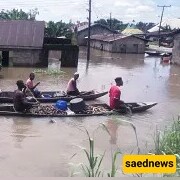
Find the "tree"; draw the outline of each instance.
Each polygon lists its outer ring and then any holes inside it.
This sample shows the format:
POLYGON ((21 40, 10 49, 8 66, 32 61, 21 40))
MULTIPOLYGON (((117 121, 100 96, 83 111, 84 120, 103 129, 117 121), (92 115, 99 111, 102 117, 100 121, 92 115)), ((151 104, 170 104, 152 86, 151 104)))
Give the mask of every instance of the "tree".
POLYGON ((110 19, 112 20, 108 19, 104 20, 106 19, 101 19, 94 22, 94 23, 98 23, 99 24, 104 25, 112 29, 113 30, 117 30, 121 31, 125 29, 127 25, 128 24, 125 24, 121 21, 115 18, 110 19))
POLYGON ((45 29, 45 36, 48 37, 57 37, 64 36, 68 38, 71 38, 72 36, 71 24, 70 23, 68 24, 65 23, 61 21, 54 23, 56 22, 50 21, 47 23, 47 27, 45 29))
POLYGON ((0 15, 0 20, 35 20, 37 14, 39 14, 38 9, 36 8, 34 9, 32 9, 28 12, 27 13, 25 12, 21 9, 20 10, 16 9, 11 10, 11 11, 8 10, 4 11, 6 10, 1 10, 0 15))
POLYGON ((155 23, 149 22, 151 23, 144 23, 140 21, 140 23, 139 21, 136 25, 136 27, 144 32, 148 32, 146 31, 148 30, 155 26, 155 23))

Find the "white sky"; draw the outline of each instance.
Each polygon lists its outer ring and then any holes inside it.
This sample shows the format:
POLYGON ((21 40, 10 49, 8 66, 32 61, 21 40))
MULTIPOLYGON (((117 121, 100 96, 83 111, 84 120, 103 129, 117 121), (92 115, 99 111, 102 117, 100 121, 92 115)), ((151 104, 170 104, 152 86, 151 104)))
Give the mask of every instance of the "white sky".
MULTIPOLYGON (((164 17, 179 18, 180 16, 179 11, 180 13, 180 0, 92 0, 92 21, 102 18, 109 18, 110 11, 112 13, 112 17, 123 21, 124 22, 132 22, 132 20, 138 21, 149 22, 155 22, 155 23, 159 22, 160 17, 161 13, 161 8, 158 8, 157 5, 172 5, 172 7, 165 9, 164 17)), ((27 12, 29 9, 38 8, 40 14, 37 16, 37 20, 41 20, 50 21, 48 20, 58 21, 62 20, 66 22, 72 19, 72 22, 81 21, 87 21, 88 11, 87 12, 88 6, 88 0, 29 0, 23 1, 25 0, 0 0, 0 9, 7 9, 9 10, 15 8, 22 9, 27 12)))

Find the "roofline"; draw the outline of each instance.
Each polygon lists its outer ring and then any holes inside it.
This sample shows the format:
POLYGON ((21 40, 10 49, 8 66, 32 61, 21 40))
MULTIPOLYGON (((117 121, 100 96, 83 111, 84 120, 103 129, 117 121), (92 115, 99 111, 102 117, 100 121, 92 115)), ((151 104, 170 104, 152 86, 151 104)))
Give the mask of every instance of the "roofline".
MULTIPOLYGON (((91 25, 91 27, 98 26, 98 25, 105 28, 114 33, 118 34, 118 32, 114 30, 113 30, 106 26, 99 23, 94 23, 96 24, 91 25)), ((78 32, 78 33, 84 31, 88 29, 89 27, 86 28, 79 31, 78 32)))
POLYGON ((34 22, 42 22, 47 23, 45 21, 33 20, 10 20, 4 19, 6 20, 0 19, 0 22, 9 22, 16 21, 14 22, 21 21, 34 22))
POLYGON ((43 49, 43 47, 39 47, 29 46, 24 47, 22 46, 17 47, 19 46, 0 46, 0 49, 9 49, 13 50, 18 49, 23 49, 28 50, 26 49, 35 50, 39 50, 43 49))
POLYGON ((130 36, 125 36, 121 38, 114 38, 113 40, 99 39, 91 38, 91 40, 95 40, 103 42, 109 42, 110 43, 117 40, 124 39, 130 37, 134 37, 143 41, 149 42, 149 40, 139 37, 138 37, 134 35, 128 35, 130 36))

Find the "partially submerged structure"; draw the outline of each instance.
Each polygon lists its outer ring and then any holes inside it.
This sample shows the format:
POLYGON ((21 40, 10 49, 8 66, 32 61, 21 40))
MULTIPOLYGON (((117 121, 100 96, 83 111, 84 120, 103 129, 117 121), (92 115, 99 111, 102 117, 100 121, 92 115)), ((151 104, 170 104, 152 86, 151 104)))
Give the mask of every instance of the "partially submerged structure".
POLYGON ((160 23, 150 29, 148 31, 146 34, 146 38, 150 40, 151 41, 160 41, 160 45, 167 47, 168 47, 172 48, 174 44, 173 43, 174 38, 174 34, 179 28, 180 30, 180 19, 176 18, 166 18, 162 21, 161 26, 160 30, 159 28, 160 23))
POLYGON ((172 51, 172 61, 177 64, 180 65, 180 30, 177 30, 174 34, 174 45, 172 51))
POLYGON ((44 21, 37 21, 17 20, 14 20, 10 21, 0 21, 0 50, 2 53, 2 65, 4 66, 8 66, 11 59, 11 62, 13 66, 30 65, 35 65, 41 63, 42 59, 40 58, 41 56, 42 51, 43 47, 44 31, 44 27, 45 25, 44 21))
POLYGON ((133 35, 128 36, 120 34, 111 34, 107 35, 95 35, 91 36, 91 47, 102 50, 111 52, 120 53, 133 53, 140 54, 145 52, 145 47, 147 40, 137 37, 133 35))
MULTIPOLYGON (((106 26, 99 24, 94 24, 92 25, 91 26, 91 35, 104 34, 113 34, 111 33, 117 34, 118 32, 112 30, 106 26)), ((87 44, 88 29, 89 29, 87 24, 82 27, 79 27, 78 30, 77 35, 78 45, 81 46, 86 46, 87 44)))
POLYGON ((44 34, 45 22, 43 21, 19 20, 9 20, 5 21, 0 21, 0 52, 2 64, 4 66, 48 66, 49 55, 58 54, 59 56, 57 60, 61 61, 61 66, 66 67, 77 67, 78 61, 78 56, 79 50, 78 46, 72 45, 70 39, 58 38, 44 38, 44 34))

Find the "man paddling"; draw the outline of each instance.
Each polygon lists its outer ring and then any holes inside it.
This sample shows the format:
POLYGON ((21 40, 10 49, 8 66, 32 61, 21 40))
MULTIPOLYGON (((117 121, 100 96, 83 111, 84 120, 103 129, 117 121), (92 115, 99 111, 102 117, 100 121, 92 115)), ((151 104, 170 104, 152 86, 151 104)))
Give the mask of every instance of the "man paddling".
POLYGON ((34 103, 32 102, 28 102, 28 100, 26 99, 24 91, 25 91, 26 87, 23 81, 22 80, 18 80, 16 84, 17 84, 18 89, 16 91, 15 89, 13 100, 15 110, 20 112, 24 112, 30 109, 33 105, 37 105, 39 104, 38 102, 34 103))
POLYGON ((36 97, 41 97, 41 95, 40 91, 39 91, 35 88, 41 83, 39 82, 35 85, 34 86, 33 81, 35 78, 35 74, 34 73, 30 73, 29 78, 26 82, 26 86, 27 86, 30 91, 31 89, 31 91, 34 95, 36 97))
POLYGON ((79 90, 78 90, 76 82, 79 77, 79 74, 77 72, 73 75, 75 76, 69 80, 67 87, 67 94, 69 95, 76 96, 80 94, 79 90))

